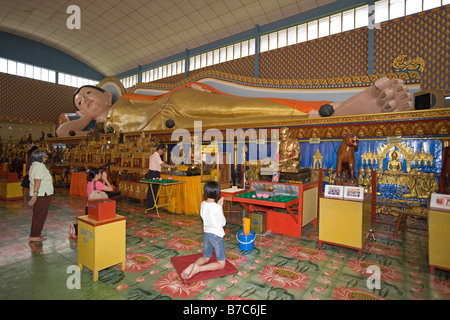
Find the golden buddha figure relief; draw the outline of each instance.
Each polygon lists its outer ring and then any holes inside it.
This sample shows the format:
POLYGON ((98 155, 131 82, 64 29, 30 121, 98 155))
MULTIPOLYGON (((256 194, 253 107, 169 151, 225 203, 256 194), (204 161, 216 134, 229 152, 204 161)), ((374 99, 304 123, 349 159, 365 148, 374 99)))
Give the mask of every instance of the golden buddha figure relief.
POLYGON ((401 172, 402 170, 402 165, 401 161, 398 160, 398 152, 395 150, 393 150, 390 154, 390 158, 392 159, 388 162, 387 167, 387 171, 394 172, 401 172))

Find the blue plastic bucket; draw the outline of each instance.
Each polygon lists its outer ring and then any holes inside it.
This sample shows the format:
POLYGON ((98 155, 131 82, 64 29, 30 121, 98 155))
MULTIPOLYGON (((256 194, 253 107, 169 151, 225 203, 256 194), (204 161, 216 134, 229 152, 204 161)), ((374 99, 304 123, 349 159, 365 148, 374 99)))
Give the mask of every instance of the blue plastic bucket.
POLYGON ((243 229, 237 233, 237 239, 239 243, 239 246, 240 250, 245 251, 252 251, 254 247, 254 242, 256 237, 256 233, 255 232, 250 230, 250 234, 245 234, 243 229))

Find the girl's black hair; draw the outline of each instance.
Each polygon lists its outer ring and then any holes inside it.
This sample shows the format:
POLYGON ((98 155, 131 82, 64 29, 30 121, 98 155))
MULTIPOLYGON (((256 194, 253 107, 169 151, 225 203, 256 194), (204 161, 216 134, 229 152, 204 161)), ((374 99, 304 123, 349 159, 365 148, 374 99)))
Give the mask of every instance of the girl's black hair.
POLYGON ((210 181, 204 184, 204 193, 207 198, 214 199, 218 199, 220 196, 221 189, 220 188, 220 184, 216 181, 210 181))
POLYGON ((98 168, 92 167, 88 170, 86 178, 88 182, 92 181, 95 177, 100 172, 98 168))
POLYGON ((100 87, 95 86, 91 85, 85 85, 80 87, 75 91, 75 92, 73 96, 73 97, 72 101, 76 109, 78 110, 78 108, 75 103, 75 96, 79 93, 82 88, 87 88, 85 87, 91 88, 99 90, 97 91, 105 92, 106 90, 100 87))

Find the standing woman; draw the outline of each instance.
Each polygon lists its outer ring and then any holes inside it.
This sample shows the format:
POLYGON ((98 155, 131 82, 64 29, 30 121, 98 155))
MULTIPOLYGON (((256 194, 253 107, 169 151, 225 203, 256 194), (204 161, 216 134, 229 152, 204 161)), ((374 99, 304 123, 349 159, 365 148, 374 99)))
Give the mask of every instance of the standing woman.
POLYGON ((30 187, 30 193, 31 199, 28 203, 29 206, 33 206, 33 214, 31 227, 31 231, 29 239, 31 241, 43 241, 47 239, 43 238, 46 235, 41 233, 48 214, 49 207, 54 190, 52 176, 44 163, 47 161, 48 157, 44 151, 37 149, 31 153, 31 162, 32 162, 29 173, 30 187))

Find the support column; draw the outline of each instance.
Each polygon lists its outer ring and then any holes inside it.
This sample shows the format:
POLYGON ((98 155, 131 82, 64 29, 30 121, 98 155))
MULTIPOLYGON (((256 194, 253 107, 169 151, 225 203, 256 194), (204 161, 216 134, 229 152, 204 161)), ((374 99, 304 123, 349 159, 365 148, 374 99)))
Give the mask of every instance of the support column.
POLYGON ((255 78, 259 78, 259 62, 260 44, 260 37, 259 24, 255 25, 255 78))

